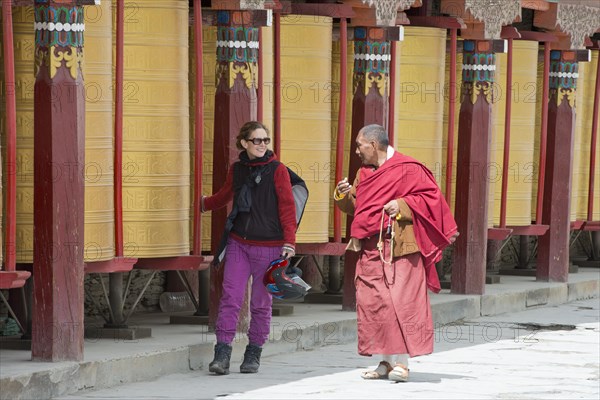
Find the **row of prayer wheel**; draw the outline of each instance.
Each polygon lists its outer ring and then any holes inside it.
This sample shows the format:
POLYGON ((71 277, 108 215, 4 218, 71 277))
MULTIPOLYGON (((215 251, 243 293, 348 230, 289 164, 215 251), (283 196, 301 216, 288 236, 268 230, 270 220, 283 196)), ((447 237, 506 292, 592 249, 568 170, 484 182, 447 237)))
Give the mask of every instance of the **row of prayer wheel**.
MULTIPOLYGON (((195 59, 192 30, 188 24, 188 3, 174 0, 154 0, 125 17, 123 148, 123 219, 125 256, 144 258, 188 255, 191 247, 193 176, 195 59)), ((298 243, 324 243, 333 233, 333 209, 331 194, 334 184, 336 140, 338 125, 340 42, 332 40, 332 18, 294 15, 281 20, 281 160, 305 178, 311 194, 298 235, 298 243)), ((109 0, 97 7, 86 7, 85 57, 84 72, 86 100, 85 185, 85 261, 109 260, 115 256, 114 233, 113 135, 114 117, 114 18, 109 0)), ((396 149, 425 162, 445 191, 448 108, 449 57, 446 51, 446 30, 406 26, 404 41, 397 44, 394 131, 396 149)), ((511 137, 507 207, 507 225, 529 225, 535 218, 541 107, 541 66, 538 62, 538 42, 514 41, 511 137)), ((31 6, 13 8, 17 111, 17 262, 30 263, 33 259, 33 125, 34 49, 33 14, 31 6)), ((598 54, 595 50, 592 63, 581 63, 578 87, 571 212, 571 219, 586 219, 593 92, 598 54)), ((506 92, 506 55, 497 55, 497 95, 493 108, 493 125, 490 174, 489 227, 499 223, 506 92)), ((212 149, 214 114, 216 50, 216 27, 203 27, 204 115, 203 194, 212 194, 212 149)), ((262 27, 263 71, 263 122, 273 128, 273 29, 262 27)), ((353 44, 348 42, 347 105, 343 175, 348 176, 351 125, 353 44)), ((457 56, 456 142, 458 135, 462 55, 457 56)), ((203 251, 210 248, 210 212, 202 216, 203 251)), ((600 219, 600 204, 596 197, 594 220, 600 219)), ((600 172, 596 171, 596 193, 600 193, 600 172)), ((127 0, 125 8, 136 6, 135 0, 127 0)))

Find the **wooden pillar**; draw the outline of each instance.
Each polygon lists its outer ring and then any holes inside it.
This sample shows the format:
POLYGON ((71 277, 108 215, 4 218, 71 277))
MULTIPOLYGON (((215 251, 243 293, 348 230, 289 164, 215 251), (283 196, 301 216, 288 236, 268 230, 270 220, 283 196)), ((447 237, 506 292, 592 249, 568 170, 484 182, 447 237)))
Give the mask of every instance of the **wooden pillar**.
MULTIPOLYGON (((386 28, 354 27, 354 52, 355 56, 353 82, 352 124, 350 144, 349 181, 352 183, 361 164, 361 160, 356 154, 356 138, 359 130, 366 125, 371 124, 387 125, 388 98, 389 90, 390 40, 388 40, 386 28)), ((359 253, 347 251, 344 258, 344 273, 342 309, 349 311, 356 310, 356 296, 354 282, 355 271, 359 253)), ((350 237, 350 229, 352 218, 348 216, 347 225, 347 237, 350 237)))
POLYGON ((552 50, 550 56, 550 76, 548 106, 548 126, 545 170, 546 174, 543 197, 542 216, 542 224, 549 225, 548 232, 539 238, 536 276, 537 280, 546 281, 567 282, 569 265, 570 206, 571 177, 573 153, 573 142, 575 123, 575 99, 577 83, 578 65, 578 51, 570 51, 552 50))
POLYGON ((79 361, 83 359, 84 307, 83 279, 84 275, 83 251, 84 217, 84 135, 85 109, 83 75, 81 69, 83 49, 84 11, 80 1, 35 0, 35 45, 36 79, 34 94, 34 257, 33 269, 34 305, 32 312, 32 360, 37 361, 79 361))
MULTIPOLYGON (((226 179, 228 169, 232 162, 238 159, 239 151, 236 147, 236 138, 241 126, 246 122, 257 118, 257 66, 259 28, 252 25, 256 22, 252 11, 217 11, 217 43, 216 82, 213 155, 213 193, 221 188, 226 179)), ((210 277, 211 285, 209 315, 209 323, 212 327, 216 320, 222 291, 223 267, 217 270, 213 269, 210 277)), ((212 253, 215 254, 223 233, 226 218, 230 207, 215 210, 212 215, 212 253)), ((242 308, 240 319, 241 326, 248 317, 242 308)))
POLYGON ((495 70, 495 56, 492 41, 465 40, 463 44, 463 73, 457 159, 456 198, 455 216, 460 234, 455 244, 451 283, 451 292, 462 294, 483 294, 485 286, 488 219, 488 190, 487 169, 490 159, 491 127, 491 114, 493 99, 493 89, 495 70))

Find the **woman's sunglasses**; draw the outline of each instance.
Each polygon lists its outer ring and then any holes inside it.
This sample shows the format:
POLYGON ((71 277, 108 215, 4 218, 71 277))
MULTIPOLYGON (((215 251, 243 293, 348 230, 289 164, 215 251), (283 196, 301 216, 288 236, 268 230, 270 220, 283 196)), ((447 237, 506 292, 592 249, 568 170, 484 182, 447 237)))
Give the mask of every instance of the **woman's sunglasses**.
POLYGON ((271 139, 268 137, 265 138, 260 138, 246 139, 246 141, 251 142, 255 145, 257 146, 261 144, 262 141, 265 145, 268 145, 270 143, 271 139))

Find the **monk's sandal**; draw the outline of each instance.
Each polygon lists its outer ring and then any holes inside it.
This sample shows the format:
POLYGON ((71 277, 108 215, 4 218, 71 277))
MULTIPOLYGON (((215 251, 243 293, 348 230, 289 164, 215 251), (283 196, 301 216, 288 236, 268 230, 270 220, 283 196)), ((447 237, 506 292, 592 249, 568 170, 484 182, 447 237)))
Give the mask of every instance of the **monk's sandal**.
POLYGON ((406 382, 408 381, 409 373, 409 369, 405 366, 403 364, 397 363, 391 371, 389 372, 388 377, 389 380, 397 382, 406 382))
POLYGON ((367 371, 363 372, 361 375, 362 378, 367 380, 382 379, 388 379, 388 375, 393 369, 389 363, 385 361, 381 361, 378 366, 375 370, 367 371))

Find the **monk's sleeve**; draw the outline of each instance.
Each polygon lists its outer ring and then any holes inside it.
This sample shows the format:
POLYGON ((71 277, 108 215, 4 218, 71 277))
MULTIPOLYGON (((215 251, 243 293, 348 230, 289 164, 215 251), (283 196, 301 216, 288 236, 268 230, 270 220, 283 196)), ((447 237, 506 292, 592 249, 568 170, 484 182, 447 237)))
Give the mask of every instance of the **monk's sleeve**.
POLYGON ((349 215, 354 215, 355 204, 356 200, 356 188, 359 181, 358 175, 354 181, 354 183, 351 189, 345 196, 340 196, 337 192, 337 188, 334 192, 334 201, 335 203, 341 211, 349 215))
POLYGON ((399 198, 395 200, 398 202, 400 217, 398 220, 407 222, 412 221, 412 211, 403 198, 399 198))

